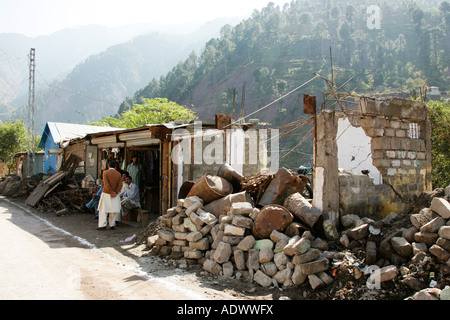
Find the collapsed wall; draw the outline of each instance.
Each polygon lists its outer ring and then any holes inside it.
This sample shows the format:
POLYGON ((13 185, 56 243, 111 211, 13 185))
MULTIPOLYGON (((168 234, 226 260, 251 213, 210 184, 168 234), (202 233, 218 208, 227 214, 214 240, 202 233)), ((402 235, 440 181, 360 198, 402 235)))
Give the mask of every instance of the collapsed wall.
POLYGON ((426 105, 422 102, 399 99, 382 99, 361 98, 358 113, 348 113, 326 110, 319 114, 317 120, 316 164, 314 182, 315 193, 314 205, 336 219, 340 214, 354 213, 363 216, 382 218, 391 212, 407 212, 411 209, 414 199, 424 192, 431 191, 431 134, 426 105))

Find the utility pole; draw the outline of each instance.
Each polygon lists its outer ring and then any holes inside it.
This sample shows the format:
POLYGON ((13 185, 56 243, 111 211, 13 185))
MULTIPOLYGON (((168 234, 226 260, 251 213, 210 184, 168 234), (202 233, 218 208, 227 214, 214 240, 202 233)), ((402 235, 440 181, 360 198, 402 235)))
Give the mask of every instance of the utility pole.
POLYGON ((34 123, 35 96, 35 72, 36 68, 35 59, 35 49, 31 47, 29 57, 29 87, 28 110, 28 116, 27 131, 28 135, 27 166, 27 174, 32 175, 34 171, 35 150, 34 123))

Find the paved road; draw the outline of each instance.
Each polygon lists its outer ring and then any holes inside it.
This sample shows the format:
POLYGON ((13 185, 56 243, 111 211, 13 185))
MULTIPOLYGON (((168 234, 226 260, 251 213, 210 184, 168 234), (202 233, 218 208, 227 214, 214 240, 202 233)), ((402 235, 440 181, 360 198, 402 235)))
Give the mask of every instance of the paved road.
POLYGON ((101 299, 112 300, 131 299, 135 300, 152 299, 180 299, 187 300, 204 298, 199 294, 178 286, 170 284, 161 279, 156 278, 128 269, 100 250, 92 247, 81 239, 70 235, 60 229, 56 228, 26 209, 0 197, 0 299, 26 299, 31 300, 38 299, 42 300, 53 299, 63 300, 67 299, 76 300, 85 299, 96 300, 101 299))

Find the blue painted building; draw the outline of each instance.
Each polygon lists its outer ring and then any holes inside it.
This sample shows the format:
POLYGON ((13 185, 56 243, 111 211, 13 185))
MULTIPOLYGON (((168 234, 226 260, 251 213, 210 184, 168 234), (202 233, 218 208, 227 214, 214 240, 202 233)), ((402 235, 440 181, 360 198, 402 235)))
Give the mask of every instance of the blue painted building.
POLYGON ((47 122, 42 135, 39 147, 44 149, 44 163, 43 174, 50 175, 59 170, 63 160, 64 148, 67 147, 72 139, 83 138, 88 134, 104 132, 113 130, 117 130, 117 128, 104 127, 85 125, 67 123, 51 122, 47 122))

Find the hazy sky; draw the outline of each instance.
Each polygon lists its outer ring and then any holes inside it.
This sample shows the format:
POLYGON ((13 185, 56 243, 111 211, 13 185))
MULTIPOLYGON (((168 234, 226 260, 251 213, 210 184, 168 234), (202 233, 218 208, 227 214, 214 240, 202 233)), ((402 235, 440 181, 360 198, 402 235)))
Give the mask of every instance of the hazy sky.
POLYGON ((98 24, 113 27, 132 23, 151 22, 169 24, 191 22, 206 22, 219 17, 236 17, 250 15, 254 9, 260 10, 271 2, 281 6, 291 0, 162 0, 0 0, 0 33, 20 33, 30 36, 49 34, 67 27, 92 24, 98 24))

